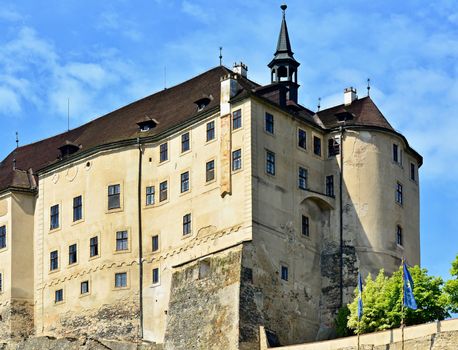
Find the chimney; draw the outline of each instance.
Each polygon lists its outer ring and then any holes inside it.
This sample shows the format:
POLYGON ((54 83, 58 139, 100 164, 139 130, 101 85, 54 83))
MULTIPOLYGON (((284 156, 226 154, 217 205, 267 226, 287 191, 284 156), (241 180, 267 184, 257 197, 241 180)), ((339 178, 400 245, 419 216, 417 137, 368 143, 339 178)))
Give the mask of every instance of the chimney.
POLYGON ((351 105, 352 102, 358 99, 357 92, 355 88, 351 87, 344 89, 344 104, 347 105, 351 105))
POLYGON ((239 63, 234 63, 233 70, 233 72, 241 75, 242 77, 247 78, 247 73, 248 69, 246 65, 241 62, 239 63))
POLYGON ((238 91, 239 86, 237 80, 237 74, 231 73, 221 77, 221 86, 220 109, 220 116, 224 116, 231 113, 231 107, 229 101, 235 96, 238 91))

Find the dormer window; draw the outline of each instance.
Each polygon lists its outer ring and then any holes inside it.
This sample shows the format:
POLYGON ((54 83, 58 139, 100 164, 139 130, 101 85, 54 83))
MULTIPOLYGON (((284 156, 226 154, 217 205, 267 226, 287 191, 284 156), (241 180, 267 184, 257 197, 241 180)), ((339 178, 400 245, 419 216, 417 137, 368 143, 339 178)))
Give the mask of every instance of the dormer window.
POLYGON ((204 97, 194 102, 197 106, 197 112, 203 111, 202 110, 206 107, 207 107, 210 102, 211 102, 211 98, 208 97, 204 97))
POLYGON ((336 117, 339 122, 346 122, 344 121, 352 120, 354 116, 353 114, 349 112, 344 110, 344 111, 339 112, 335 114, 336 117))
POLYGON ((63 158, 75 153, 80 149, 80 146, 77 145, 69 141, 66 141, 64 145, 61 146, 57 149, 59 149, 61 158, 63 158))
POLYGON ((152 119, 148 119, 148 120, 141 121, 137 123, 141 132, 145 132, 150 130, 156 127, 157 123, 158 124, 156 120, 152 119))

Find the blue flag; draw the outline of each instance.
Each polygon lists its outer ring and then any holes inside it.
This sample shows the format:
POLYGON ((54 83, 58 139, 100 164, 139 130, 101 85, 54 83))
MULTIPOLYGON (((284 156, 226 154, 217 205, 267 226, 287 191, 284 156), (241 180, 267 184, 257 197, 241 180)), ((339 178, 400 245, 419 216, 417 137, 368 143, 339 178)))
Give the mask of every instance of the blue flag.
POLYGON ((404 302, 404 306, 414 310, 418 309, 417 308, 416 300, 415 300, 413 292, 414 286, 413 280, 405 263, 403 263, 403 274, 404 278, 403 282, 404 302))
POLYGON ((361 274, 359 272, 358 275, 358 314, 358 319, 362 319, 361 318, 363 314, 363 308, 362 293, 363 291, 361 274))

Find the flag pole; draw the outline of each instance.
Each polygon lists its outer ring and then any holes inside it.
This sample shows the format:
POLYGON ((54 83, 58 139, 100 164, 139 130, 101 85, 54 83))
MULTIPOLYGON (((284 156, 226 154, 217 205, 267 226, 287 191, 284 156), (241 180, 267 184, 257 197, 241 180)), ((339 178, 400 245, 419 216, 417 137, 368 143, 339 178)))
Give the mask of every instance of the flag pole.
POLYGON ((358 319, 357 337, 357 349, 360 350, 360 319, 358 319))
POLYGON ((404 328, 405 326, 404 321, 405 323, 404 316, 404 307, 405 299, 404 301, 405 295, 404 290, 405 286, 404 285, 405 281, 404 274, 404 268, 405 260, 403 255, 402 260, 402 291, 401 289, 402 296, 401 301, 402 299, 401 312, 401 344, 402 350, 404 350, 404 328))

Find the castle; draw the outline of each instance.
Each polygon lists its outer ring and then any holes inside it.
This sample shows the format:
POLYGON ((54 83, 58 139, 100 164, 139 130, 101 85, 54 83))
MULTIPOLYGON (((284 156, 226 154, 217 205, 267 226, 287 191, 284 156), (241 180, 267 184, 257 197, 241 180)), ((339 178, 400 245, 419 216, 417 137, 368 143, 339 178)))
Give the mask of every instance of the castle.
POLYGON ((270 64, 271 84, 262 87, 248 78, 245 64, 236 64, 232 70, 220 65, 189 80, 132 103, 70 131, 13 150, 0 165, 0 340, 38 335, 78 337, 88 335, 104 339, 143 340, 165 345, 166 349, 256 349, 259 343, 259 326, 264 326, 272 344, 293 344, 331 337, 336 310, 352 299, 358 271, 376 274, 380 268, 393 273, 404 256, 410 264, 419 264, 419 175, 422 157, 411 148, 404 136, 392 128, 370 97, 358 98, 354 88, 345 89, 340 105, 315 112, 298 103, 298 62, 293 55, 283 7, 283 16, 276 51, 270 64))

